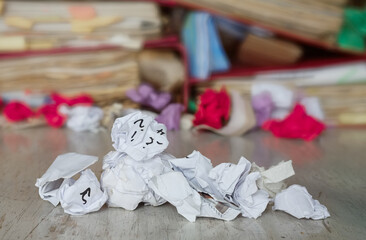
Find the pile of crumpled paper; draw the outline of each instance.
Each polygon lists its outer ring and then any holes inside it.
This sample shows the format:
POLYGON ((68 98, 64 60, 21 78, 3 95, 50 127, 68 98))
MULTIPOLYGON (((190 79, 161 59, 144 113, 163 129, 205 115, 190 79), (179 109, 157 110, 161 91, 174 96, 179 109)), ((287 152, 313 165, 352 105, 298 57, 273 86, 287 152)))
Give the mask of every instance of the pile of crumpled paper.
POLYGON ((43 176, 36 181, 41 198, 50 201, 55 207, 60 203, 66 213, 74 215, 80 215, 99 210, 107 201, 108 207, 120 207, 127 210, 135 210, 140 203, 147 205, 158 206, 168 202, 176 207, 177 212, 193 223, 197 217, 208 217, 226 220, 233 220, 240 214, 244 217, 257 218, 264 212, 269 203, 273 203, 273 210, 280 210, 298 218, 324 219, 330 216, 325 206, 314 200, 305 187, 294 185, 287 188, 283 181, 294 174, 291 161, 282 162, 266 170, 242 157, 237 164, 223 163, 213 168, 210 160, 197 151, 183 158, 177 158, 163 151, 168 147, 166 126, 158 123, 151 117, 139 112, 135 112, 116 120, 113 126, 111 135, 115 151, 111 151, 104 157, 103 170, 100 183, 93 172, 87 168, 98 160, 97 157, 73 153, 68 153, 58 156, 43 176), (76 181, 73 177, 81 172, 80 176, 76 181))

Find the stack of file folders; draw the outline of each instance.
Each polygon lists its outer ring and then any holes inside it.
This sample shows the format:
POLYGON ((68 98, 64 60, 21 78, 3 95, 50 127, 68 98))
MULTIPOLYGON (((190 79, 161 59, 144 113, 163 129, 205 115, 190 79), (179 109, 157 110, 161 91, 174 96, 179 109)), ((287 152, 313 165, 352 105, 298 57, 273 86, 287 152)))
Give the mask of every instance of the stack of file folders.
POLYGON ((161 29, 161 19, 158 6, 150 2, 137 2, 107 1, 93 2, 39 1, 6 1, 0 19, 0 52, 50 49, 66 47, 93 47, 103 45, 116 45, 133 48, 139 47, 144 40, 159 37, 161 29))
POLYGON ((13 92, 24 91, 35 93, 49 94, 55 91, 66 95, 71 96, 81 93, 86 93, 91 95, 97 104, 103 106, 118 101, 122 101, 126 100, 125 92, 129 89, 138 86, 139 80, 138 67, 136 57, 136 53, 128 50, 110 48, 105 49, 89 51, 76 51, 17 57, 11 58, 7 58, 0 60, 0 94, 8 95, 13 92))
POLYGON ((0 20, 0 97, 16 95, 16 92, 28 92, 46 94, 53 92, 58 92, 69 96, 84 93, 90 94, 98 105, 104 106, 117 101, 121 102, 126 101, 125 90, 136 87, 139 83, 139 74, 137 60, 137 50, 141 49, 146 41, 160 38, 162 23, 159 8, 155 3, 149 2, 100 1, 96 2, 82 1, 4 1, 0 20))

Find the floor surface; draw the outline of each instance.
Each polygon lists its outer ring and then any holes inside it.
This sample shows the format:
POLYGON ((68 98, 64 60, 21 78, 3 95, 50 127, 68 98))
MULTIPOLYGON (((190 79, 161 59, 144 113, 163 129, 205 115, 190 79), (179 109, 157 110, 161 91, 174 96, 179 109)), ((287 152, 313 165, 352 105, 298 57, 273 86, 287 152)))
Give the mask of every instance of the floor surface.
POLYGON ((34 185, 37 178, 41 176, 53 161, 57 155, 68 152, 75 152, 100 156, 100 161, 91 167, 99 178, 101 172, 102 158, 112 148, 110 138, 107 132, 91 133, 76 133, 66 129, 38 128, 18 131, 0 131, 0 239, 164 239, 366 239, 366 129, 329 129, 318 139, 312 142, 278 139, 265 132, 259 131, 253 132, 241 137, 223 137, 208 133, 172 132, 168 134, 170 145, 166 151, 180 158, 196 149, 211 159, 214 165, 224 162, 237 162, 242 155, 261 166, 268 167, 282 160, 292 159, 296 175, 287 180, 289 185, 295 183, 306 186, 312 196, 328 207, 331 217, 325 220, 299 220, 285 213, 272 211, 270 207, 256 220, 240 217, 230 222, 212 219, 199 218, 195 223, 190 223, 176 212, 175 208, 168 204, 159 207, 141 206, 134 211, 103 207, 99 212, 77 217, 66 215, 60 206, 55 208, 48 202, 41 200, 38 194, 38 190, 34 185))

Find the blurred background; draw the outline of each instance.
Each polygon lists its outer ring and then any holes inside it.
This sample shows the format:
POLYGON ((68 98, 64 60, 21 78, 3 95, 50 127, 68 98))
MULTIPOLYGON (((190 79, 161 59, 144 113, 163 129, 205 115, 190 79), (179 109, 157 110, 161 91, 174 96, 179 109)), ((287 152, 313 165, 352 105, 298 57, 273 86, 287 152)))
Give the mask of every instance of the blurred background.
MULTIPOLYGON (((284 121, 294 112, 295 106, 301 105, 308 116, 328 127, 366 126, 366 14, 365 1, 337 0, 239 0, 113 1, 0 1, 0 107, 1 111, 0 128, 19 129, 48 125, 52 127, 66 126, 76 131, 93 131, 101 125, 109 129, 116 117, 141 109, 166 125, 169 130, 188 129, 195 127, 211 130, 223 135, 239 135, 256 128, 268 128, 267 121, 284 121)), ((306 123, 298 122, 297 131, 306 123)), ((299 137, 288 133, 286 137, 299 137)))

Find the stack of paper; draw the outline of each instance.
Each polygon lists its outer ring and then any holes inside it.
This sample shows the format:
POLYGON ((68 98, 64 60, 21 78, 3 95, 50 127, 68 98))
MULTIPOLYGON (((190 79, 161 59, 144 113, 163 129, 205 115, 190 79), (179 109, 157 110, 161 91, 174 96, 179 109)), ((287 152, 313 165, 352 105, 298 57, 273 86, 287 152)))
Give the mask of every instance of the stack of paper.
POLYGON ((269 27, 283 33, 294 34, 305 38, 322 42, 332 45, 336 42, 336 37, 342 25, 343 19, 343 7, 346 2, 345 0, 334 1, 328 0, 240 0, 178 0, 181 4, 201 8, 207 8, 221 14, 254 23, 263 26, 269 27))
POLYGON ((128 2, 116 1, 106 2, 102 1, 98 2, 84 2, 46 1, 37 2, 31 1, 6 1, 3 13, 0 19, 0 52, 47 49, 63 47, 86 47, 102 45, 116 45, 135 48, 139 46, 143 40, 156 37, 160 34, 161 24, 161 20, 158 6, 150 2, 128 2))
POLYGON ((0 60, 0 97, 2 93, 29 90, 35 92, 49 93, 55 91, 68 95, 75 95, 81 93, 89 93, 98 105, 103 105, 110 104, 116 101, 123 101, 127 99, 125 92, 131 88, 135 88, 139 83, 138 66, 135 52, 119 49, 110 49, 68 53, 62 53, 15 58, 4 59, 0 60))

